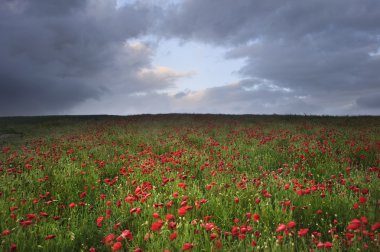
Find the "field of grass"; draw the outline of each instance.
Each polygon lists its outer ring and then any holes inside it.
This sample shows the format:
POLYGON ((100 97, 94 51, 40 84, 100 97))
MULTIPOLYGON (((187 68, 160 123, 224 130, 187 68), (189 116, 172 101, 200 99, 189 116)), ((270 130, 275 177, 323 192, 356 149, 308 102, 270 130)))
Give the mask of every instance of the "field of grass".
POLYGON ((121 117, 107 116, 30 117, 0 118, 0 251, 244 251, 380 251, 380 117, 342 117, 187 115, 148 115, 121 117))

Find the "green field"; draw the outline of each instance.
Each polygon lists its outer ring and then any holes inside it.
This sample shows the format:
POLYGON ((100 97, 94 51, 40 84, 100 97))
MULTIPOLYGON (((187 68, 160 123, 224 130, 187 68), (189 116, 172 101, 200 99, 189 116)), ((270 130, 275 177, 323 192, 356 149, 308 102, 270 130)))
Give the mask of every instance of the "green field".
POLYGON ((217 115, 199 115, 172 114, 168 115, 112 116, 0 117, 0 251, 183 251, 356 251, 360 250, 380 251, 380 117, 352 117, 217 115))

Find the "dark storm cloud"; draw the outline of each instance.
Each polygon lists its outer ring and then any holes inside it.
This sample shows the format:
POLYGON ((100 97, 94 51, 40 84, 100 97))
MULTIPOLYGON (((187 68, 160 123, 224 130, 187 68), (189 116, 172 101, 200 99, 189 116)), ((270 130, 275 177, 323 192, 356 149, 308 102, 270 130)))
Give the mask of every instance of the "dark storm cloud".
POLYGON ((357 99, 357 104, 360 106, 367 108, 372 108, 380 110, 380 93, 376 93, 378 94, 372 94, 364 96, 361 97, 357 99))
MULTIPOLYGON (((191 39, 228 47, 227 58, 246 58, 246 64, 238 73, 251 80, 261 79, 263 83, 268 82, 279 87, 291 90, 294 97, 305 97, 303 102, 313 107, 321 105, 320 113, 380 113, 374 109, 377 105, 376 98, 365 98, 368 93, 380 93, 380 56, 377 52, 380 47, 380 1, 375 0, 297 1, 293 0, 281 1, 263 1, 241 0, 237 1, 221 0, 194 0, 185 2, 168 11, 166 21, 162 26, 164 36, 178 36, 185 40, 191 39)), ((254 92, 246 92, 252 99, 257 99, 254 92)), ((287 97, 278 93, 280 100, 287 97)), ((300 113, 296 106, 294 113, 300 113)), ((274 103, 279 105, 279 112, 282 104, 274 103)))
POLYGON ((137 73, 140 68, 150 66, 151 51, 142 45, 136 46, 131 43, 125 43, 126 39, 133 38, 144 33, 154 20, 153 16, 156 10, 152 8, 148 9, 140 5, 129 5, 116 9, 116 1, 84 0, 59 1, 25 0, 0 0, 0 7, 0 115, 56 114, 90 98, 98 99, 104 92, 136 92, 150 88, 151 83, 142 83, 137 73))

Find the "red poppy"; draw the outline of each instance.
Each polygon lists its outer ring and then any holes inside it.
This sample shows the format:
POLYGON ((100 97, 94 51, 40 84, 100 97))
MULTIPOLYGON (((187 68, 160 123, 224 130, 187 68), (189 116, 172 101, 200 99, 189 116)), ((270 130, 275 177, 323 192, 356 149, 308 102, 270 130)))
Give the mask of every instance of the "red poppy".
POLYGON ((26 227, 32 224, 34 222, 31 220, 27 220, 23 221, 20 221, 20 225, 24 227, 26 227))
POLYGON ((324 248, 325 244, 319 241, 317 244, 317 248, 324 248))
POLYGON ((159 214, 155 212, 155 213, 152 214, 152 217, 156 219, 159 219, 160 217, 160 215, 159 214))
POLYGON ((103 243, 109 246, 111 246, 114 240, 115 240, 115 236, 114 234, 110 234, 106 236, 103 238, 103 243))
POLYGON ((57 236, 53 235, 47 235, 45 238, 45 240, 50 240, 55 238, 57 236))
POLYGON ((133 236, 131 232, 129 231, 131 230, 124 230, 121 234, 117 239, 117 241, 120 241, 126 238, 130 240, 133 240, 133 236))
POLYGON ((360 196, 359 199, 359 203, 361 204, 365 204, 367 200, 366 197, 362 196, 360 196))
POLYGON ((175 228, 176 230, 177 223, 175 222, 169 222, 168 225, 169 228, 174 230, 175 228))
POLYGON ((309 229, 307 228, 303 228, 305 229, 301 229, 297 232, 299 236, 304 236, 308 233, 309 229))
POLYGON ((292 221, 290 221, 287 225, 288 228, 292 228, 296 226, 296 222, 292 221))
POLYGON ((131 215, 133 213, 139 214, 141 212, 141 208, 132 208, 130 211, 131 215))
POLYGON ((117 251, 121 249, 123 246, 124 245, 120 242, 116 242, 112 247, 113 252, 114 251, 117 251))
POLYGON ((260 215, 256 213, 252 216, 252 219, 256 222, 258 222, 260 219, 260 215))
POLYGON ((2 234, 3 236, 7 236, 7 235, 11 234, 11 231, 7 229, 6 229, 4 230, 3 230, 2 234))
POLYGON ((153 222, 150 229, 153 231, 157 232, 160 231, 164 223, 162 220, 158 220, 157 222, 153 222))
POLYGON ((102 227, 104 219, 104 218, 105 217, 101 216, 97 218, 97 227, 100 227, 98 228, 102 227))
POLYGON ((169 238, 172 242, 175 238, 176 240, 177 235, 176 231, 175 233, 174 231, 169 237, 169 238))
POLYGON ((189 243, 185 243, 183 246, 183 250, 186 250, 184 251, 189 250, 190 250, 194 247, 193 244, 189 243))
POLYGON ((184 216, 185 215, 187 211, 187 207, 182 207, 178 209, 178 215, 180 216, 184 216))
POLYGON ((329 248, 333 247, 333 244, 330 242, 326 242, 324 245, 324 247, 329 249, 329 248))
POLYGON ((380 222, 377 222, 371 226, 371 230, 374 231, 380 228, 380 222))
POLYGON ((279 224, 279 225, 276 230, 276 232, 281 232, 285 230, 286 230, 286 225, 284 224, 279 224))
POLYGON ((348 230, 354 230, 359 229, 361 225, 361 221, 357 219, 353 219, 347 227, 348 230))
POLYGON ((178 182, 178 187, 182 187, 180 188, 186 189, 187 184, 180 182, 179 184, 178 182))
POLYGON ((10 247, 10 251, 12 252, 17 251, 17 245, 14 243, 12 243, 10 247))

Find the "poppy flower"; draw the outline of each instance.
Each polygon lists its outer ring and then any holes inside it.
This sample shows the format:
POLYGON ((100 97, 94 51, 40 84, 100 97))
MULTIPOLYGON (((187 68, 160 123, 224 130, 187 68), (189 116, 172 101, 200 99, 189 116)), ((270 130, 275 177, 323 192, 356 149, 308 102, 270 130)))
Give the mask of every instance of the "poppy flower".
POLYGON ((187 184, 180 182, 179 184, 178 182, 178 187, 181 187, 182 189, 186 189, 187 185, 187 184))
POLYGON ((317 248, 324 248, 325 244, 319 241, 317 245, 317 248))
POLYGON ((124 245, 120 242, 116 242, 112 247, 113 252, 114 251, 117 251, 121 249, 123 246, 124 245))
POLYGON ((361 221, 357 219, 353 219, 347 227, 348 230, 354 230, 359 229, 361 225, 361 221))
POLYGON ((309 229, 307 228, 303 228, 305 229, 301 229, 297 232, 298 234, 298 236, 304 236, 308 233, 309 229))
POLYGON ((157 232, 160 231, 164 223, 162 220, 158 220, 157 222, 153 222, 150 229, 153 231, 157 232))
POLYGON ((194 247, 193 244, 189 243, 185 243, 183 246, 183 250, 186 251, 186 250, 190 250, 194 247))
POLYGON ((102 227, 104 219, 104 218, 105 217, 101 216, 97 218, 97 227, 100 227, 98 228, 102 227))
POLYGON ((17 251, 17 245, 14 243, 12 243, 9 250, 12 252, 17 251))
POLYGON ((367 201, 366 197, 362 196, 360 196, 359 199, 359 203, 361 204, 365 204, 367 201))
POLYGON ((380 222, 377 222, 371 226, 371 230, 374 231, 380 228, 380 222))
POLYGON ((260 219, 260 215, 256 213, 252 216, 252 219, 256 222, 258 222, 260 219))
POLYGON ((139 214, 141 212, 141 208, 132 208, 130 211, 131 215, 133 213, 139 214))
POLYGON ((109 246, 111 246, 114 240, 115 240, 115 236, 114 234, 110 234, 106 236, 105 236, 102 241, 103 241, 103 243, 109 246))
POLYGON ((286 225, 284 224, 279 224, 279 225, 276 230, 276 232, 281 232, 285 230, 286 230, 286 225))
POLYGON ((34 222, 31 220, 24 220, 26 221, 21 221, 19 222, 21 226, 26 227, 32 224, 34 222))
POLYGON ((296 222, 292 221, 290 221, 287 225, 288 228, 292 228, 296 226, 296 222))
POLYGON ((133 240, 133 236, 131 232, 129 231, 131 230, 124 230, 121 234, 117 239, 117 241, 120 241, 126 238, 130 240, 133 240))
POLYGON ((169 228, 174 230, 175 228, 176 230, 177 223, 175 222, 169 222, 168 225, 169 228))
POLYGON ((11 234, 11 231, 7 229, 6 229, 4 230, 3 230, 2 234, 3 236, 7 236, 7 235, 11 234))
POLYGON ((47 235, 45 238, 45 240, 50 240, 55 238, 57 236, 53 235, 47 235))
POLYGON ((174 231, 172 234, 170 234, 169 238, 172 242, 175 238, 176 240, 177 235, 176 231, 175 233, 174 231))
POLYGON ((156 219, 159 219, 160 217, 160 215, 159 214, 155 212, 155 213, 152 214, 152 217, 156 219))
POLYGON ((328 249, 334 246, 333 245, 332 243, 327 241, 326 243, 325 241, 324 247, 328 249))
POLYGON ((187 207, 182 207, 178 209, 178 215, 180 216, 184 216, 185 215, 187 211, 187 207))

